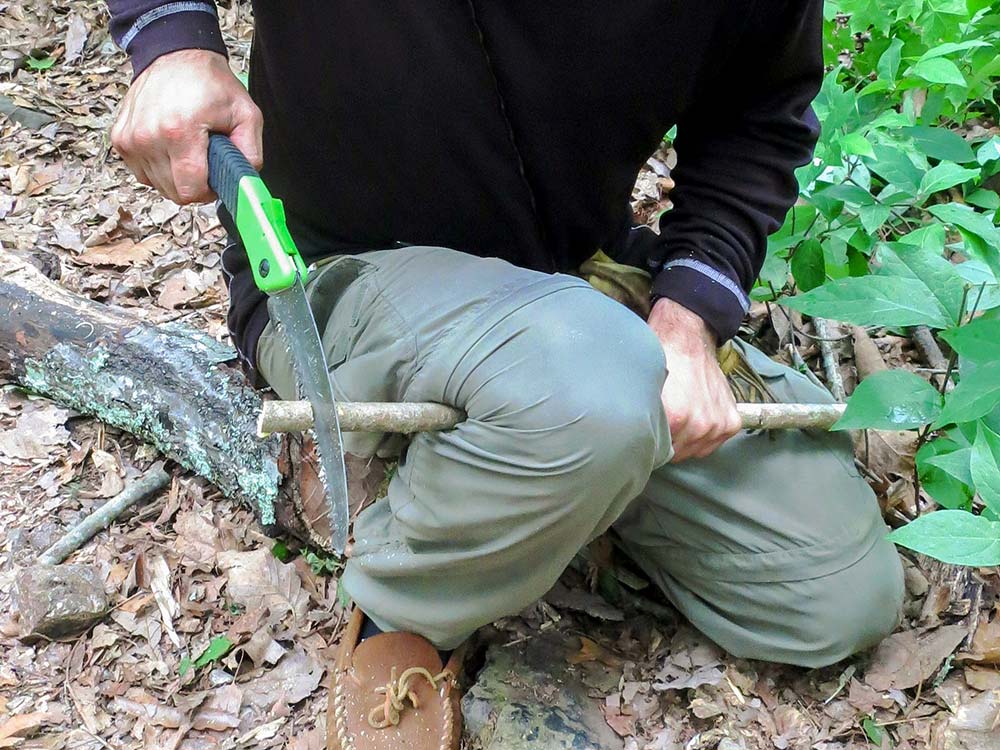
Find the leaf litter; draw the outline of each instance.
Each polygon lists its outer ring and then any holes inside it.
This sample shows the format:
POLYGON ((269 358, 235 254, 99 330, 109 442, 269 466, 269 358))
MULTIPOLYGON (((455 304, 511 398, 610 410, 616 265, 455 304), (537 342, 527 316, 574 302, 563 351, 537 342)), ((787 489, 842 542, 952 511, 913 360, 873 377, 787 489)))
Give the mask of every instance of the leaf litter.
MULTIPOLYGON (((248 510, 233 506, 199 478, 179 474, 170 490, 122 518, 72 557, 100 569, 113 606, 109 616, 76 640, 22 644, 9 605, 16 567, 27 564, 58 535, 150 465, 156 456, 132 437, 12 388, 0 390, 0 748, 213 748, 237 744, 310 750, 325 747, 326 694, 322 679, 343 620, 335 582, 317 574, 301 556, 287 564, 276 559, 248 510)), ((651 616, 600 595, 589 578, 568 573, 547 604, 496 623, 495 637, 513 642, 549 630, 573 642, 568 661, 587 684, 597 712, 629 750, 800 748, 831 750, 872 747, 866 727, 877 727, 886 745, 906 750, 996 746, 1000 700, 1000 614, 996 608, 997 571, 979 570, 958 584, 931 561, 912 555, 910 564, 924 582, 910 586, 901 629, 874 651, 823 670, 805 670, 737 659, 719 650, 684 624, 651 616)), ((225 237, 212 206, 180 207, 135 182, 108 149, 107 133, 131 75, 126 58, 111 44, 103 2, 88 0, 71 5, 0 3, 0 99, 20 108, 17 117, 0 116, 0 247, 32 258, 69 289, 97 300, 127 306, 154 323, 181 319, 221 341, 226 335, 220 256, 225 237), (25 62, 36 49, 55 62, 37 71, 25 62)), ((913 444, 889 437, 860 450, 889 518, 931 501, 912 484, 913 444)), ((669 205, 676 154, 664 144, 642 169, 632 201, 639 221, 652 226, 669 205)), ((244 72, 251 34, 248 3, 218 8, 234 68, 244 72)), ((782 335, 819 372, 817 347, 796 331, 800 319, 782 322, 782 335)), ((915 367, 900 338, 886 335, 875 340, 893 367, 915 367)), ((848 358, 841 359, 846 383, 857 382, 848 358)), ((649 584, 632 598, 657 599, 649 584)), ((766 322, 767 312, 757 305, 750 320, 766 322)))

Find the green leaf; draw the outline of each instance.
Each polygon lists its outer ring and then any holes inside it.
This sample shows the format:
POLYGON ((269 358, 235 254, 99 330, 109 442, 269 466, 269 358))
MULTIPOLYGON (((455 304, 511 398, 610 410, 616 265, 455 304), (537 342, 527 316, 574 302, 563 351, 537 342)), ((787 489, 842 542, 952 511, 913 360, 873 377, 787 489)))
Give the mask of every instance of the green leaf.
POLYGON ((981 366, 963 377, 958 386, 946 397, 944 409, 935 423, 935 427, 941 427, 948 424, 974 421, 989 413, 1000 404, 1000 361, 992 361, 981 366))
POLYGON ((930 169, 924 176, 920 185, 919 192, 926 196, 966 182, 979 176, 981 170, 961 167, 953 162, 943 162, 930 169))
POLYGON ((293 556, 293 555, 287 544, 282 540, 276 540, 272 546, 271 551, 273 556, 281 562, 288 562, 293 556))
POLYGON ((873 236, 881 226, 888 220, 891 215, 891 210, 889 206, 877 204, 859 207, 858 214, 865 232, 873 236))
POLYGON ((879 59, 876 66, 876 70, 880 78, 895 82, 897 77, 901 59, 901 51, 904 45, 903 41, 898 38, 894 38, 887 49, 883 53, 879 59))
POLYGON ((1000 565, 1000 524, 962 510, 941 510, 921 516, 904 526, 890 533, 887 538, 894 543, 934 558, 946 563, 979 567, 1000 565))
POLYGON ((948 508, 970 508, 973 493, 970 487, 971 475, 967 483, 957 478, 941 468, 934 460, 941 457, 948 458, 957 453, 965 452, 965 473, 968 474, 968 449, 960 449, 955 442, 944 438, 939 438, 920 447, 916 454, 915 459, 920 485, 940 506, 948 508))
POLYGON ((917 279, 886 276, 847 277, 827 283, 807 293, 782 299, 780 303, 810 315, 829 318, 859 325, 902 326, 925 325, 935 328, 948 328, 950 316, 937 299, 927 295, 927 286, 917 279))
POLYGON ((951 61, 945 58, 933 58, 919 61, 912 67, 912 74, 931 84, 952 84, 966 86, 967 82, 964 76, 956 65, 951 61))
POLYGON ((193 663, 193 667, 197 669, 220 659, 230 651, 234 644, 225 636, 217 636, 210 641, 208 646, 193 663))
POLYGON ((985 363, 996 360, 1000 360, 1000 319, 994 320, 979 318, 959 328, 950 329, 941 333, 941 337, 961 356, 971 361, 985 363))
POLYGON ((869 141, 859 132, 853 132, 840 138, 839 143, 844 153, 875 158, 875 153, 869 141))
POLYGON ((911 195, 916 195, 922 176, 922 172, 909 158, 903 151, 896 147, 891 147, 879 144, 873 147, 877 159, 869 165, 870 169, 889 183, 911 195))
MULTIPOLYGON (((930 465, 939 468, 950 476, 967 485, 972 486, 973 482, 970 465, 971 461, 971 448, 960 448, 948 453, 940 453, 926 458, 925 462, 930 465)), ((931 445, 940 441, 934 441, 931 445)))
POLYGON ((902 129, 903 134, 913 138, 917 148, 926 156, 936 159, 962 163, 969 162, 975 160, 975 155, 971 147, 959 134, 945 128, 926 126, 910 126, 902 129))
POLYGON ((814 197, 820 197, 857 205, 874 205, 875 201, 869 191, 855 185, 848 183, 839 183, 815 192, 814 197))
POLYGON ((946 242, 946 231, 944 225, 937 223, 931 223, 904 235, 899 238, 900 243, 906 244, 928 249, 939 255, 943 253, 946 242))
POLYGON ((179 676, 182 677, 193 667, 193 661, 188 657, 186 656, 181 658, 178 666, 179 676))
POLYGON ((962 230, 968 240, 970 235, 979 242, 967 241, 966 245, 969 252, 988 265, 995 275, 1000 279, 1000 231, 996 228, 988 215, 978 212, 968 206, 953 202, 928 207, 928 211, 937 218, 962 230))
POLYGON ((962 317, 962 308, 965 295, 965 283, 953 265, 940 254, 943 247, 932 249, 933 245, 914 246, 902 243, 893 243, 878 245, 878 257, 882 263, 881 273, 899 277, 910 277, 924 284, 924 294, 936 299, 949 316, 950 325, 958 325, 962 317))
POLYGON ((970 468, 975 487, 986 506, 995 513, 1000 514, 1000 436, 981 422, 978 425, 977 437, 971 450, 970 468))
POLYGON ((820 242, 814 239, 809 239, 799 245, 792 256, 790 264, 792 274, 799 288, 804 291, 808 291, 821 285, 826 280, 825 259, 823 248, 820 242))
POLYGON ((996 160, 1000 159, 1000 136, 994 136, 989 140, 982 144, 976 152, 976 160, 980 165, 984 165, 990 161, 996 160))
POLYGON ((38 71, 46 70, 52 67, 55 62, 55 57, 47 56, 43 58, 28 57, 25 62, 29 68, 38 71))
POLYGON ((833 426, 833 430, 866 429, 903 430, 921 427, 933 421, 941 411, 942 396, 928 381, 906 370, 887 370, 870 375, 859 384, 849 399, 843 417, 833 426))
POLYGON ((870 743, 878 747, 882 747, 883 743, 884 732, 882 728, 875 722, 873 718, 867 717, 862 720, 862 727, 870 743))
POLYGON ((992 211, 1000 210, 1000 196, 997 192, 987 189, 977 189, 965 196, 966 202, 972 205, 992 211))
POLYGON ((958 43, 954 42, 947 42, 936 46, 923 53, 919 59, 921 61, 939 57, 961 51, 979 47, 986 47, 990 46, 986 41, 976 39, 958 43))
POLYGON ((989 216, 959 203, 952 202, 928 207, 929 212, 943 221, 966 230, 976 235, 995 248, 1000 246, 1000 231, 993 223, 989 216))

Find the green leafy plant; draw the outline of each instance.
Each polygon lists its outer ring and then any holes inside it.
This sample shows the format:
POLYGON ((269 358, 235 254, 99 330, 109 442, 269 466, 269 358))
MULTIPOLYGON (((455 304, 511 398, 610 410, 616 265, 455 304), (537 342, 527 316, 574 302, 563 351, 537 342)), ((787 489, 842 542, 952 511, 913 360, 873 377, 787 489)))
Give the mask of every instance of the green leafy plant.
POLYGON ((942 509, 923 516, 889 535, 897 543, 948 562, 971 565, 1000 565, 1000 194, 1000 136, 996 135, 1000 78, 1000 11, 988 0, 828 0, 825 39, 828 70, 815 106, 823 126, 814 161, 799 171, 800 199, 770 244, 755 299, 776 300, 803 313, 864 326, 899 328, 927 325, 954 352, 945 379, 954 389, 938 388, 912 372, 890 371, 868 377, 852 395, 838 429, 917 429, 921 440, 915 463, 920 484, 942 509))
POLYGON ((46 55, 39 57, 35 57, 34 55, 30 55, 25 59, 25 63, 31 70, 42 71, 51 68, 55 62, 55 58, 51 56, 46 55))
POLYGON ((192 667, 196 670, 211 663, 218 661, 222 658, 231 650, 234 645, 232 641, 225 636, 217 636, 212 639, 207 647, 196 659, 192 660, 188 657, 184 657, 180 660, 179 667, 179 674, 182 678, 192 667))

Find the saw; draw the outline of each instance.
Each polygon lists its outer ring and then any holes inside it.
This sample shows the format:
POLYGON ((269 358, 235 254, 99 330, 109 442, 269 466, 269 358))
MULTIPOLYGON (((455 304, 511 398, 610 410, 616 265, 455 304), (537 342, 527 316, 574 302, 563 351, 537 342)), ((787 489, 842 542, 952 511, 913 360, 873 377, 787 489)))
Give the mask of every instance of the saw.
POLYGON ((311 428, 319 469, 318 474, 325 490, 331 533, 329 543, 334 553, 343 554, 347 544, 349 521, 347 478, 335 395, 320 337, 305 291, 308 270, 288 230, 282 203, 271 195, 260 176, 227 136, 212 133, 209 139, 208 168, 210 185, 232 217, 248 257, 257 288, 268 295, 268 307, 272 323, 290 355, 301 398, 310 405, 312 420, 311 428))

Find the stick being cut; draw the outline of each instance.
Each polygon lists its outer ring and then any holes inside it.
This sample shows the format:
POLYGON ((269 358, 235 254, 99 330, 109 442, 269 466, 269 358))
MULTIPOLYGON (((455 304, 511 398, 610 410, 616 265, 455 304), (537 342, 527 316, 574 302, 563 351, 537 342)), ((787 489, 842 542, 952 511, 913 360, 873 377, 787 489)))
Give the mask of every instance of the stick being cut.
MULTIPOLYGON (((356 432, 372 432, 409 433, 450 429, 466 418, 462 410, 436 403, 422 403, 338 402, 337 407, 339 419, 343 431, 356 432)), ((845 406, 841 404, 738 404, 737 408, 742 419, 744 429, 759 430, 782 429, 828 429, 843 415, 845 406)), ((312 408, 307 401, 268 401, 263 403, 257 430, 261 436, 273 433, 303 431, 313 426, 312 408)))

